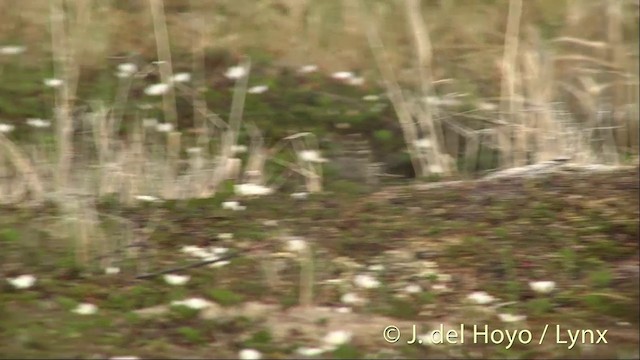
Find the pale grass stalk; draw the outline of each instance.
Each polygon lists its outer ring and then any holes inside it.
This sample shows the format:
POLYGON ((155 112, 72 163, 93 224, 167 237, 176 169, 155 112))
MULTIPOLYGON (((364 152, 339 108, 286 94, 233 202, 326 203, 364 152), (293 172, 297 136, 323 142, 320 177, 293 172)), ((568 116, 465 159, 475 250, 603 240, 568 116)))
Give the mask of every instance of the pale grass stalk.
MULTIPOLYGON (((172 76, 172 64, 168 33, 164 10, 163 0, 149 0, 149 3, 152 15, 158 57, 161 82, 168 85, 172 76)), ((177 130, 177 114, 175 94, 172 86, 168 91, 163 94, 163 108, 165 116, 165 120, 171 124, 177 130)))
POLYGON ((171 132, 167 134, 167 146, 163 184, 164 184, 163 191, 163 197, 169 199, 174 199, 179 189, 175 188, 177 184, 176 179, 178 171, 178 164, 180 156, 181 142, 181 132, 171 132))
MULTIPOLYGON (((196 145, 204 150, 208 146, 210 139, 209 139, 207 119, 206 120, 207 107, 204 95, 206 88, 205 81, 206 77, 205 72, 205 57, 204 50, 206 45, 207 33, 207 23, 203 14, 193 15, 196 16, 197 41, 194 41, 191 49, 193 54, 192 62, 193 82, 195 90, 193 98, 194 126, 198 131, 197 141, 196 145)), ((190 0, 190 4, 192 11, 196 8, 194 0, 190 0)))
POLYGON ((428 167, 427 160, 420 153, 415 144, 418 135, 411 112, 399 86, 389 60, 389 55, 386 51, 373 22, 370 15, 367 14, 367 7, 364 2, 360 0, 359 5, 359 9, 362 16, 368 41, 377 66, 381 73, 388 96, 391 101, 399 120, 403 134, 412 163, 416 173, 420 176, 428 175, 428 167))
POLYGON ((58 152, 58 163, 56 171, 56 188, 59 193, 63 191, 67 186, 68 179, 71 165, 71 159, 73 151, 72 136, 73 123, 71 118, 72 96, 71 89, 75 90, 77 78, 77 68, 75 64, 70 42, 70 37, 65 30, 65 16, 63 0, 52 0, 50 3, 50 12, 52 45, 54 60, 54 72, 55 76, 64 82, 55 92, 55 114, 57 134, 58 152))
MULTIPOLYGON (((432 84, 434 80, 432 72, 432 60, 433 56, 432 47, 428 30, 423 19, 419 0, 405 0, 405 8, 414 42, 417 58, 417 71, 421 87, 421 95, 423 99, 435 93, 432 84)), ((422 100, 416 108, 416 117, 424 137, 431 140, 433 145, 426 154, 428 163, 434 165, 439 165, 445 175, 450 174, 452 170, 448 161, 443 161, 442 151, 441 147, 444 141, 444 135, 440 126, 435 124, 430 104, 422 100)))
POLYGON ((313 305, 313 289, 315 280, 314 277, 314 264, 313 253, 310 245, 308 243, 299 256, 301 256, 300 261, 301 270, 300 275, 300 279, 299 302, 301 306, 308 307, 313 305))
MULTIPOLYGON (((519 39, 520 22, 522 11, 522 0, 510 0, 505 39, 503 58, 501 64, 502 75, 501 82, 501 104, 500 109, 503 115, 506 114, 511 118, 509 124, 514 124, 513 120, 521 110, 521 108, 516 100, 517 84, 517 59, 519 39)), ((512 134, 513 126, 505 126, 501 128, 501 133, 499 139, 502 156, 502 166, 507 167, 522 165, 522 155, 519 148, 514 152, 512 134)), ((516 138, 521 139, 520 134, 516 134, 516 138)), ((518 145, 526 145, 517 141, 518 145)))
POLYGON ((246 69, 246 74, 237 80, 235 85, 229 121, 229 126, 222 135, 222 141, 220 153, 218 154, 216 167, 214 171, 214 175, 210 187, 214 192, 219 183, 227 176, 226 171, 228 159, 232 156, 232 147, 237 144, 237 140, 242 120, 242 116, 251 64, 250 59, 248 58, 241 62, 240 66, 246 69))
POLYGON ((265 165, 267 158, 267 152, 264 146, 264 141, 260 130, 253 124, 247 124, 247 128, 251 138, 250 153, 245 170, 245 174, 258 174, 252 176, 249 182, 262 185, 264 184, 264 177, 265 165))
POLYGON ((0 146, 6 155, 7 160, 9 160, 24 180, 30 192, 32 200, 37 203, 41 203, 45 197, 45 190, 38 174, 37 170, 29 160, 14 143, 9 140, 3 133, 0 133, 0 146))

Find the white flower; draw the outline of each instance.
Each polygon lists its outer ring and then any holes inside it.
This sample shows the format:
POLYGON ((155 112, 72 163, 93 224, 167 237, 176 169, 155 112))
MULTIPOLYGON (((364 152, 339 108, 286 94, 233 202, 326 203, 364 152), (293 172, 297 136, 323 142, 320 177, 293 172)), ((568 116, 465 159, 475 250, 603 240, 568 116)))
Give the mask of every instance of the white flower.
POLYGON ((265 92, 268 90, 268 86, 264 85, 257 85, 259 86, 254 86, 248 89, 248 93, 253 94, 260 94, 265 92))
POLYGON ((126 78, 131 76, 135 74, 138 70, 138 68, 136 64, 132 63, 123 63, 118 65, 118 71, 116 74, 117 77, 122 78, 126 78))
POLYGON ((262 358, 262 354, 258 351, 254 349, 244 349, 239 352, 239 359, 244 360, 258 360, 262 358))
POLYGON ((3 55, 15 55, 20 54, 26 51, 26 47, 17 45, 8 45, 6 46, 0 47, 0 54, 3 55))
POLYGON ((342 330, 338 330, 336 331, 332 331, 327 334, 323 339, 323 343, 330 348, 335 348, 350 341, 352 337, 352 333, 348 331, 342 330))
POLYGON ((362 98, 365 101, 369 101, 373 102, 374 101, 378 101, 380 99, 379 96, 375 95, 367 95, 362 98))
POLYGON ((173 131, 173 125, 170 123, 158 123, 156 126, 156 131, 161 132, 165 132, 165 133, 173 131))
POLYGON ((36 277, 32 275, 26 274, 25 275, 21 275, 14 278, 7 278, 7 281, 13 286, 17 289, 25 289, 29 288, 34 285, 36 281, 36 277))
POLYGON ((151 127, 155 127, 159 124, 158 123, 157 119, 153 118, 144 118, 142 121, 143 127, 147 128, 151 127))
POLYGON ((0 133, 7 133, 12 132, 15 128, 15 126, 11 124, 8 124, 0 123, 0 133))
POLYGON ((354 282, 356 286, 367 289, 376 288, 380 286, 380 282, 378 280, 371 276, 366 274, 359 274, 354 277, 354 282))
POLYGON ((431 148, 432 144, 431 140, 426 138, 422 138, 415 141, 415 146, 422 149, 426 149, 431 148))
POLYGON ((217 235, 217 238, 221 240, 229 240, 233 239, 233 233, 221 233, 217 235))
POLYGON ((485 305, 490 303, 496 300, 494 297, 483 291, 477 291, 472 293, 467 296, 467 299, 472 302, 479 305, 485 305))
POLYGON ((306 347, 301 347, 296 350, 296 354, 307 357, 311 357, 320 355, 325 352, 325 350, 320 348, 306 347))
POLYGON ((360 86, 364 84, 364 78, 362 77, 353 77, 346 80, 349 85, 356 86, 360 86))
POLYGON ((228 248, 224 247, 215 247, 211 249, 211 252, 216 255, 222 255, 228 252, 229 250, 228 248))
POLYGON ((229 78, 230 79, 238 79, 246 75, 247 71, 244 67, 240 66, 236 66, 229 68, 225 73, 225 77, 229 78))
POLYGON ((414 294, 419 293, 423 290, 422 289, 419 285, 415 284, 410 284, 405 287, 404 291, 410 294, 414 294))
POLYGON ((51 126, 51 122, 49 120, 45 120, 37 118, 30 118, 26 120, 27 125, 36 128, 47 128, 51 126))
POLYGON ((555 286, 556 285, 554 281, 535 281, 529 283, 530 288, 534 291, 538 293, 545 294, 549 293, 554 290, 555 286))
POLYGON ((298 155, 301 160, 309 162, 314 162, 318 163, 328 161, 325 159, 320 157, 319 152, 314 150, 302 150, 298 155))
POLYGON ((201 247, 190 245, 186 245, 181 248, 181 251, 188 254, 193 255, 194 255, 203 249, 199 248, 201 247))
POLYGON ((221 261, 215 262, 211 264, 208 265, 208 267, 212 268, 216 268, 223 267, 231 263, 228 261, 224 260, 226 261, 221 261))
POLYGON ((370 271, 373 271, 378 272, 383 271, 385 269, 384 265, 380 264, 372 264, 374 265, 370 265, 367 269, 370 271))
POLYGON ((526 316, 524 315, 515 315, 507 313, 502 313, 497 315, 502 322, 508 322, 506 323, 515 322, 520 322, 526 320, 526 316))
POLYGON ((246 153, 247 151, 247 146, 243 145, 235 145, 231 146, 231 152, 234 154, 246 153))
POLYGON ((145 88, 144 92, 146 95, 153 96, 157 96, 165 94, 169 90, 170 86, 168 84, 162 83, 157 83, 159 84, 154 84, 149 86, 145 88))
POLYGON ((241 184, 234 185, 234 192, 239 195, 248 196, 268 195, 272 193, 274 189, 260 185, 249 183, 241 184))
POLYGON ((45 79, 44 81, 44 85, 48 87, 55 88, 56 88, 62 85, 63 83, 64 82, 60 79, 50 78, 52 79, 45 79))
POLYGON ((91 315, 96 313, 98 309, 96 308, 98 307, 93 304, 87 303, 81 303, 74 309, 71 311, 77 314, 84 315, 91 315))
POLYGON ((226 202, 222 202, 222 208, 224 209, 228 209, 232 210, 238 207, 239 206, 239 202, 235 201, 224 201, 226 202))
POLYGON ((105 268, 105 274, 110 275, 118 274, 120 272, 120 268, 116 267, 109 267, 105 268))
POLYGON ((340 299, 342 303, 350 305, 355 305, 362 304, 366 302, 366 300, 355 293, 350 292, 342 295, 340 299))
POLYGON ((290 197, 297 200, 302 200, 307 199, 309 194, 306 192, 296 192, 290 194, 290 197))
POLYGON ((166 274, 165 274, 163 278, 164 278, 165 282, 171 285, 175 285, 177 286, 186 284, 190 279, 190 277, 191 276, 187 275, 166 274))
POLYGON ((339 307, 334 310, 338 313, 344 314, 347 313, 351 313, 352 311, 353 310, 349 307, 339 307))
POLYGON ((141 358, 134 356, 116 356, 114 357, 110 357, 109 360, 138 360, 141 358))
POLYGON ((301 67, 300 67, 298 71, 300 73, 310 73, 314 72, 318 70, 318 66, 316 65, 305 65, 301 67))
POLYGON ((350 79, 354 77, 353 73, 345 71, 340 71, 342 72, 336 72, 331 75, 332 78, 340 80, 345 80, 350 79))
POLYGON ((201 298, 191 298, 184 300, 180 300, 171 302, 172 307, 173 306, 184 306, 192 309, 199 310, 206 308, 212 305, 213 304, 209 301, 201 298))
POLYGON ((147 195, 139 195, 135 197, 137 200, 147 202, 157 202, 160 200, 156 197, 147 195))
POLYGON ((191 81, 191 74, 186 72, 181 72, 183 73, 177 73, 172 76, 171 81, 172 82, 179 83, 183 83, 191 81))
POLYGON ((444 284, 435 284, 431 286, 431 288, 434 292, 438 292, 441 293, 445 292, 449 290, 447 286, 444 284))
POLYGON ((292 238, 287 241, 286 246, 286 250, 290 252, 295 252, 293 253, 301 252, 307 248, 307 244, 305 240, 297 238, 292 238))

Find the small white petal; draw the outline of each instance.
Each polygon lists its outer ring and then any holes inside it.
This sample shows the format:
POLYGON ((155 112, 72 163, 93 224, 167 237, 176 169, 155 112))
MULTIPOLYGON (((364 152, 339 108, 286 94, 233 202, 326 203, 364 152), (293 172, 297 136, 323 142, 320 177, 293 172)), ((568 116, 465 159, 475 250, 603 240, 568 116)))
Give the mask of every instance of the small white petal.
POLYGON ((141 358, 134 356, 116 356, 114 357, 110 357, 109 360, 138 360, 141 358))
POLYGON ((171 79, 172 82, 181 83, 187 82, 191 81, 191 74, 186 72, 182 72, 184 73, 175 73, 171 79))
POLYGON ((8 124, 0 123, 0 133, 7 133, 12 132, 15 128, 15 126, 11 124, 8 124))
POLYGON ((260 94, 265 92, 268 91, 268 86, 264 85, 257 85, 259 86, 254 86, 248 89, 248 93, 253 94, 260 94))
POLYGON ((171 87, 167 84, 161 83, 157 83, 159 84, 154 84, 149 86, 145 88, 144 92, 146 95, 153 96, 157 96, 165 94, 169 89, 171 87))
POLYGON ((526 320, 526 316, 524 315, 515 315, 507 313, 502 313, 497 315, 502 322, 508 322, 506 323, 515 322, 520 322, 526 320))
POLYGON ((7 281, 13 286, 17 289, 26 289, 31 287, 35 284, 36 280, 36 277, 32 275, 28 274, 23 274, 25 275, 21 275, 14 278, 7 278, 7 281))
POLYGON ((105 274, 110 275, 112 275, 120 273, 120 268, 116 267, 109 267, 105 268, 105 274))
POLYGON ((98 309, 94 304, 86 303, 81 303, 74 309, 71 311, 77 314, 84 315, 91 315, 96 313, 98 309))
POLYGON ((183 285, 187 283, 190 279, 190 276, 186 275, 166 274, 164 276, 164 281, 170 285, 183 285))
POLYGON ((321 157, 320 156, 319 152, 314 150, 303 150, 298 153, 298 156, 301 160, 309 162, 313 162, 317 163, 326 162, 327 160, 321 157))
POLYGON ((156 131, 165 133, 173 131, 173 125, 170 123, 158 123, 156 126, 156 131))
POLYGON ((63 81, 59 79, 52 78, 50 79, 45 79, 44 82, 45 86, 53 88, 56 88, 62 85, 63 83, 63 81))
POLYGON ((358 305, 363 304, 367 301, 365 299, 359 296, 355 293, 346 293, 341 296, 341 302, 345 304, 352 305, 358 305))
POLYGON ((157 202, 160 200, 156 197, 147 195, 139 195, 135 197, 137 200, 145 202, 157 202))
POLYGON ((410 284, 405 287, 404 291, 410 294, 414 294, 422 292, 422 288, 419 285, 415 284, 410 284))
POLYGON ((225 72, 225 76, 230 79, 238 79, 246 75, 247 73, 246 69, 241 66, 235 66, 230 68, 225 72))
POLYGON ((229 240, 233 239, 233 233, 221 233, 217 235, 217 238, 221 240, 229 240))
POLYGON ((244 349, 239 352, 239 359, 244 360, 259 360, 262 358, 262 354, 258 351, 254 349, 244 349))
POLYGON ((310 73, 314 72, 318 70, 318 66, 316 65, 305 65, 301 67, 300 68, 298 71, 300 73, 310 73))
POLYGON ((223 267, 231 263, 229 262, 231 261, 223 260, 225 261, 220 261, 210 264, 209 267, 214 268, 218 268, 223 267))
POLYGON ((376 288, 380 286, 380 282, 378 280, 371 276, 366 274, 359 274, 361 275, 356 275, 354 278, 354 282, 356 286, 363 288, 368 289, 376 288))
POLYGON ((496 300, 494 297, 483 291, 477 291, 472 293, 467 296, 467 299, 472 302, 479 305, 485 305, 490 303, 496 300))
POLYGON ((367 95, 363 97, 364 102, 365 101, 370 101, 372 102, 377 101, 381 98, 379 96, 375 95, 367 95))
POLYGON ((529 283, 530 288, 534 291, 538 293, 545 294, 549 293, 555 289, 555 285, 556 285, 554 281, 535 281, 529 283))
POLYGON ((335 331, 330 331, 323 339, 324 344, 334 348, 346 343, 350 341, 352 337, 352 333, 348 331, 344 330, 339 330, 335 331))
POLYGON ((373 271, 377 272, 384 271, 385 268, 384 265, 380 264, 375 264, 368 266, 367 270, 368 269, 369 271, 373 271))
POLYGON ((306 192, 298 192, 290 194, 291 198, 298 200, 302 200, 307 199, 309 194, 306 192))
POLYGON ((301 347, 296 350, 296 354, 307 357, 311 357, 320 355, 325 352, 325 350, 321 348, 305 347, 301 347))
POLYGON ((30 118, 26 120, 27 125, 36 128, 47 128, 51 126, 51 122, 49 120, 45 120, 37 118, 30 118))
POLYGON ((307 244, 305 240, 300 239, 296 238, 292 238, 287 241, 286 246, 286 250, 290 252, 295 252, 293 253, 301 252, 307 248, 307 244))
POLYGON ((241 184, 234 185, 234 192, 239 195, 250 196, 267 195, 273 193, 273 189, 260 185, 249 183, 241 184))
POLYGON ((354 77, 353 73, 345 71, 340 71, 342 72, 336 72, 331 75, 333 79, 344 80, 350 79, 354 77))
POLYGON ((26 47, 17 45, 8 45, 6 46, 0 47, 0 54, 3 55, 17 55, 22 53, 26 51, 26 47))
POLYGON ((173 306, 184 306, 188 307, 192 309, 199 310, 206 308, 212 305, 212 302, 209 301, 201 298, 191 298, 184 300, 174 301, 170 304, 173 306))
POLYGON ((427 149, 431 147, 432 145, 432 143, 430 139, 426 138, 422 138, 415 141, 416 148, 417 147, 423 149, 427 149))

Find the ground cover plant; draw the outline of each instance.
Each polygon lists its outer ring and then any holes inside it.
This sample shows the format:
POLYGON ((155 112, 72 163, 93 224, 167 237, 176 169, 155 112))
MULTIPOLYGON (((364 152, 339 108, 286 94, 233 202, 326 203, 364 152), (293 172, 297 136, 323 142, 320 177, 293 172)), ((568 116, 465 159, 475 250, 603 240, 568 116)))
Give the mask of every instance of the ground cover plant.
POLYGON ((634 1, 358 1, 192 0, 86 1, 52 0, 0 4, 0 315, 0 357, 13 358, 575 358, 639 358, 638 147, 638 6, 634 1), (455 330, 461 343, 445 343, 436 330, 455 330))

